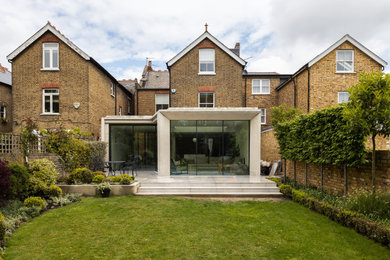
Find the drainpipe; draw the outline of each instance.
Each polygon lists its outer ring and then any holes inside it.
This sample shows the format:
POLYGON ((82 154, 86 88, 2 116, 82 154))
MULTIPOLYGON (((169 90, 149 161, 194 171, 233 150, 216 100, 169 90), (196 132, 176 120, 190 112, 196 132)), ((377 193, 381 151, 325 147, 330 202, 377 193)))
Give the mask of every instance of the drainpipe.
POLYGON ((297 106, 297 100, 296 95, 297 97, 296 93, 297 89, 296 83, 296 79, 294 76, 293 80, 294 92, 293 103, 294 101, 294 108, 298 107, 297 106))
POLYGON ((310 69, 311 68, 307 67, 308 75, 308 87, 307 94, 308 92, 307 99, 307 113, 310 113, 310 69))
POLYGON ((139 101, 138 94, 138 90, 136 87, 136 106, 137 112, 136 110, 136 115, 139 115, 139 106, 138 105, 139 101))
POLYGON ((247 78, 245 78, 245 92, 244 99, 245 97, 244 102, 244 107, 246 107, 247 101, 246 99, 247 95, 247 78))
POLYGON ((115 104, 115 115, 117 115, 117 85, 114 85, 115 97, 114 96, 115 104))
POLYGON ((170 67, 166 66, 168 67, 169 79, 169 106, 167 107, 171 107, 171 80, 170 67))

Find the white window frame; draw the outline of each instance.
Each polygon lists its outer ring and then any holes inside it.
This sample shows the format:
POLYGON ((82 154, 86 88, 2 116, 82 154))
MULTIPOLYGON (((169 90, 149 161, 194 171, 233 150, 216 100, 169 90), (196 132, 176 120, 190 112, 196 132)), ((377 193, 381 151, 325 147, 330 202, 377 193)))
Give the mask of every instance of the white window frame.
POLYGON ((122 116, 122 106, 119 106, 119 116, 122 116))
POLYGON ((58 96, 59 98, 59 89, 57 88, 46 88, 42 90, 42 115, 57 115, 59 114, 59 110, 58 112, 53 112, 53 96, 58 96), (50 110, 49 112, 45 112, 45 97, 48 96, 50 97, 50 110), (55 90, 58 92, 56 93, 45 93, 46 90, 55 90))
POLYGON ((131 113, 131 101, 128 97, 127 102, 127 112, 129 116, 131 113))
POLYGON ((113 83, 111 81, 110 86, 110 93, 112 97, 115 97, 115 88, 113 83))
POLYGON ((349 102, 349 96, 350 96, 348 91, 339 91, 338 94, 338 104, 340 104, 344 103, 349 102), (348 101, 341 101, 340 96, 340 94, 344 94, 347 93, 348 95, 348 101))
POLYGON ((198 95, 198 107, 201 107, 200 98, 201 94, 212 94, 213 96, 213 103, 201 103, 203 104, 207 104, 205 105, 210 104, 212 104, 212 107, 215 107, 215 93, 213 92, 199 92, 198 95))
POLYGON ((157 106, 158 105, 167 105, 167 108, 169 108, 169 94, 164 94, 156 93, 155 96, 155 112, 156 112, 158 111, 157 106), (168 102, 166 103, 158 103, 157 100, 159 95, 164 95, 168 96, 168 102))
POLYGON ((206 48, 204 49, 199 49, 199 71, 198 75, 215 75, 215 49, 211 48, 206 49, 206 48), (213 52, 213 59, 211 60, 201 60, 200 56, 202 51, 209 51, 212 50, 213 52), (201 63, 213 63, 213 71, 201 71, 201 63))
POLYGON ((6 111, 6 106, 1 106, 0 109, 0 118, 2 119, 6 119, 7 114, 6 111))
POLYGON ((270 94, 271 85, 270 84, 270 79, 252 79, 252 94, 255 95, 259 95, 270 94), (268 82, 268 92, 263 92, 263 82, 268 82), (255 91, 254 87, 259 87, 259 91, 255 91), (257 83, 255 85, 255 82, 258 82, 259 83, 257 86, 257 83))
POLYGON ((261 125, 265 125, 266 123, 266 108, 259 108, 261 112, 260 113, 260 119, 261 125))
POLYGON ((40 70, 59 70, 59 44, 58 43, 48 42, 42 44, 42 69, 40 70), (50 63, 48 67, 45 67, 45 51, 48 50, 49 52, 50 57, 49 62, 50 63), (56 67, 53 66, 53 51, 56 50, 57 50, 57 64, 58 66, 56 67), (54 47, 44 46, 47 44, 55 44, 56 46, 54 47))
POLYGON ((354 73, 354 50, 336 50, 336 73, 354 73), (352 61, 352 66, 351 70, 338 70, 337 66, 339 62, 345 62, 347 61, 352 61), (351 52, 352 54, 352 60, 340 60, 339 57, 339 53, 343 53, 341 52, 351 52))

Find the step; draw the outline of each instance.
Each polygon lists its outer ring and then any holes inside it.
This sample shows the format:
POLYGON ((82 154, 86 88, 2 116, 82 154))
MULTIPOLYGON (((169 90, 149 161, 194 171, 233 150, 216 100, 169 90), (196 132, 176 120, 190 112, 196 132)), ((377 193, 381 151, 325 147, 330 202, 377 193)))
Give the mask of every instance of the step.
POLYGON ((250 183, 240 182, 225 182, 221 183, 205 182, 147 182, 149 183, 142 182, 140 187, 234 187, 251 188, 258 187, 256 188, 269 187, 276 187, 276 184, 273 182, 250 183))

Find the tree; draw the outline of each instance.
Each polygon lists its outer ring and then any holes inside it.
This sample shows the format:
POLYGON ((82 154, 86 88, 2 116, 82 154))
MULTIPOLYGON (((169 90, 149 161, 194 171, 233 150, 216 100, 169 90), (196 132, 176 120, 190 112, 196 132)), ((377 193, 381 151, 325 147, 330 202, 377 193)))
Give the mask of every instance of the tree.
POLYGON ((372 154, 372 184, 373 192, 375 192, 376 186, 375 177, 376 173, 375 168, 375 157, 376 147, 375 138, 379 135, 386 137, 390 136, 390 75, 382 72, 364 72, 359 75, 359 82, 348 90, 350 94, 349 102, 346 105, 344 112, 344 118, 348 121, 351 126, 360 128, 367 137, 371 136, 373 149, 372 154))

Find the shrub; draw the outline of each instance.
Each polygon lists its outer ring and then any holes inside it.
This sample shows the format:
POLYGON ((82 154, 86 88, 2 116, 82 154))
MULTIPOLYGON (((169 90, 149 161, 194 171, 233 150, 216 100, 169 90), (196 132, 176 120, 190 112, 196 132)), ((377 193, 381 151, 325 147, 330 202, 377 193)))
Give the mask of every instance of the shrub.
POLYGON ((6 225, 5 223, 3 214, 0 211, 0 246, 2 245, 5 240, 6 229, 6 225))
POLYGON ((100 184, 98 183, 102 183, 105 178, 105 176, 103 175, 95 175, 93 178, 92 182, 95 183, 100 184))
POLYGON ((6 161, 0 160, 0 204, 4 203, 5 200, 9 192, 10 186, 10 179, 11 171, 8 167, 8 162, 6 161))
POLYGON ((127 178, 131 181, 135 180, 134 179, 134 177, 127 174, 121 174, 123 175, 108 177, 107 179, 112 182, 120 182, 122 178, 127 178))
POLYGON ((104 158, 106 154, 107 143, 106 142, 96 141, 89 141, 91 142, 86 142, 86 143, 89 148, 91 153, 89 165, 89 168, 93 170, 94 171, 100 171, 104 170, 104 158))
POLYGON ((272 178, 267 178, 270 180, 275 182, 278 186, 282 184, 282 183, 279 178, 275 177, 270 177, 272 178))
POLYGON ((292 187, 289 185, 283 185, 283 184, 279 186, 279 188, 281 192, 282 193, 286 196, 291 198, 292 196, 292 187))
POLYGON ((9 167, 11 171, 10 180, 11 185, 10 188, 9 195, 11 199, 16 199, 16 198, 24 200, 29 195, 30 185, 30 175, 27 168, 25 166, 11 163, 7 166, 9 167))
POLYGON ((68 183, 72 184, 75 183, 91 183, 93 179, 94 175, 92 171, 86 168, 77 168, 69 175, 68 179, 68 183))
POLYGON ((55 183, 58 172, 56 171, 54 163, 49 160, 45 159, 39 159, 30 163, 29 165, 31 173, 31 177, 30 178, 32 194, 38 196, 45 196, 45 193, 49 186, 55 183))
POLYGON ((38 207, 42 209, 46 208, 46 204, 42 198, 38 197, 28 197, 28 198, 24 200, 24 206, 27 207, 34 207, 32 206, 38 207))
POLYGON ((120 180, 120 184, 124 185, 128 185, 131 184, 131 180, 129 178, 125 177, 120 180))
POLYGON ((47 189, 45 193, 46 197, 58 197, 62 195, 62 189, 56 185, 52 184, 53 185, 50 185, 47 189))

